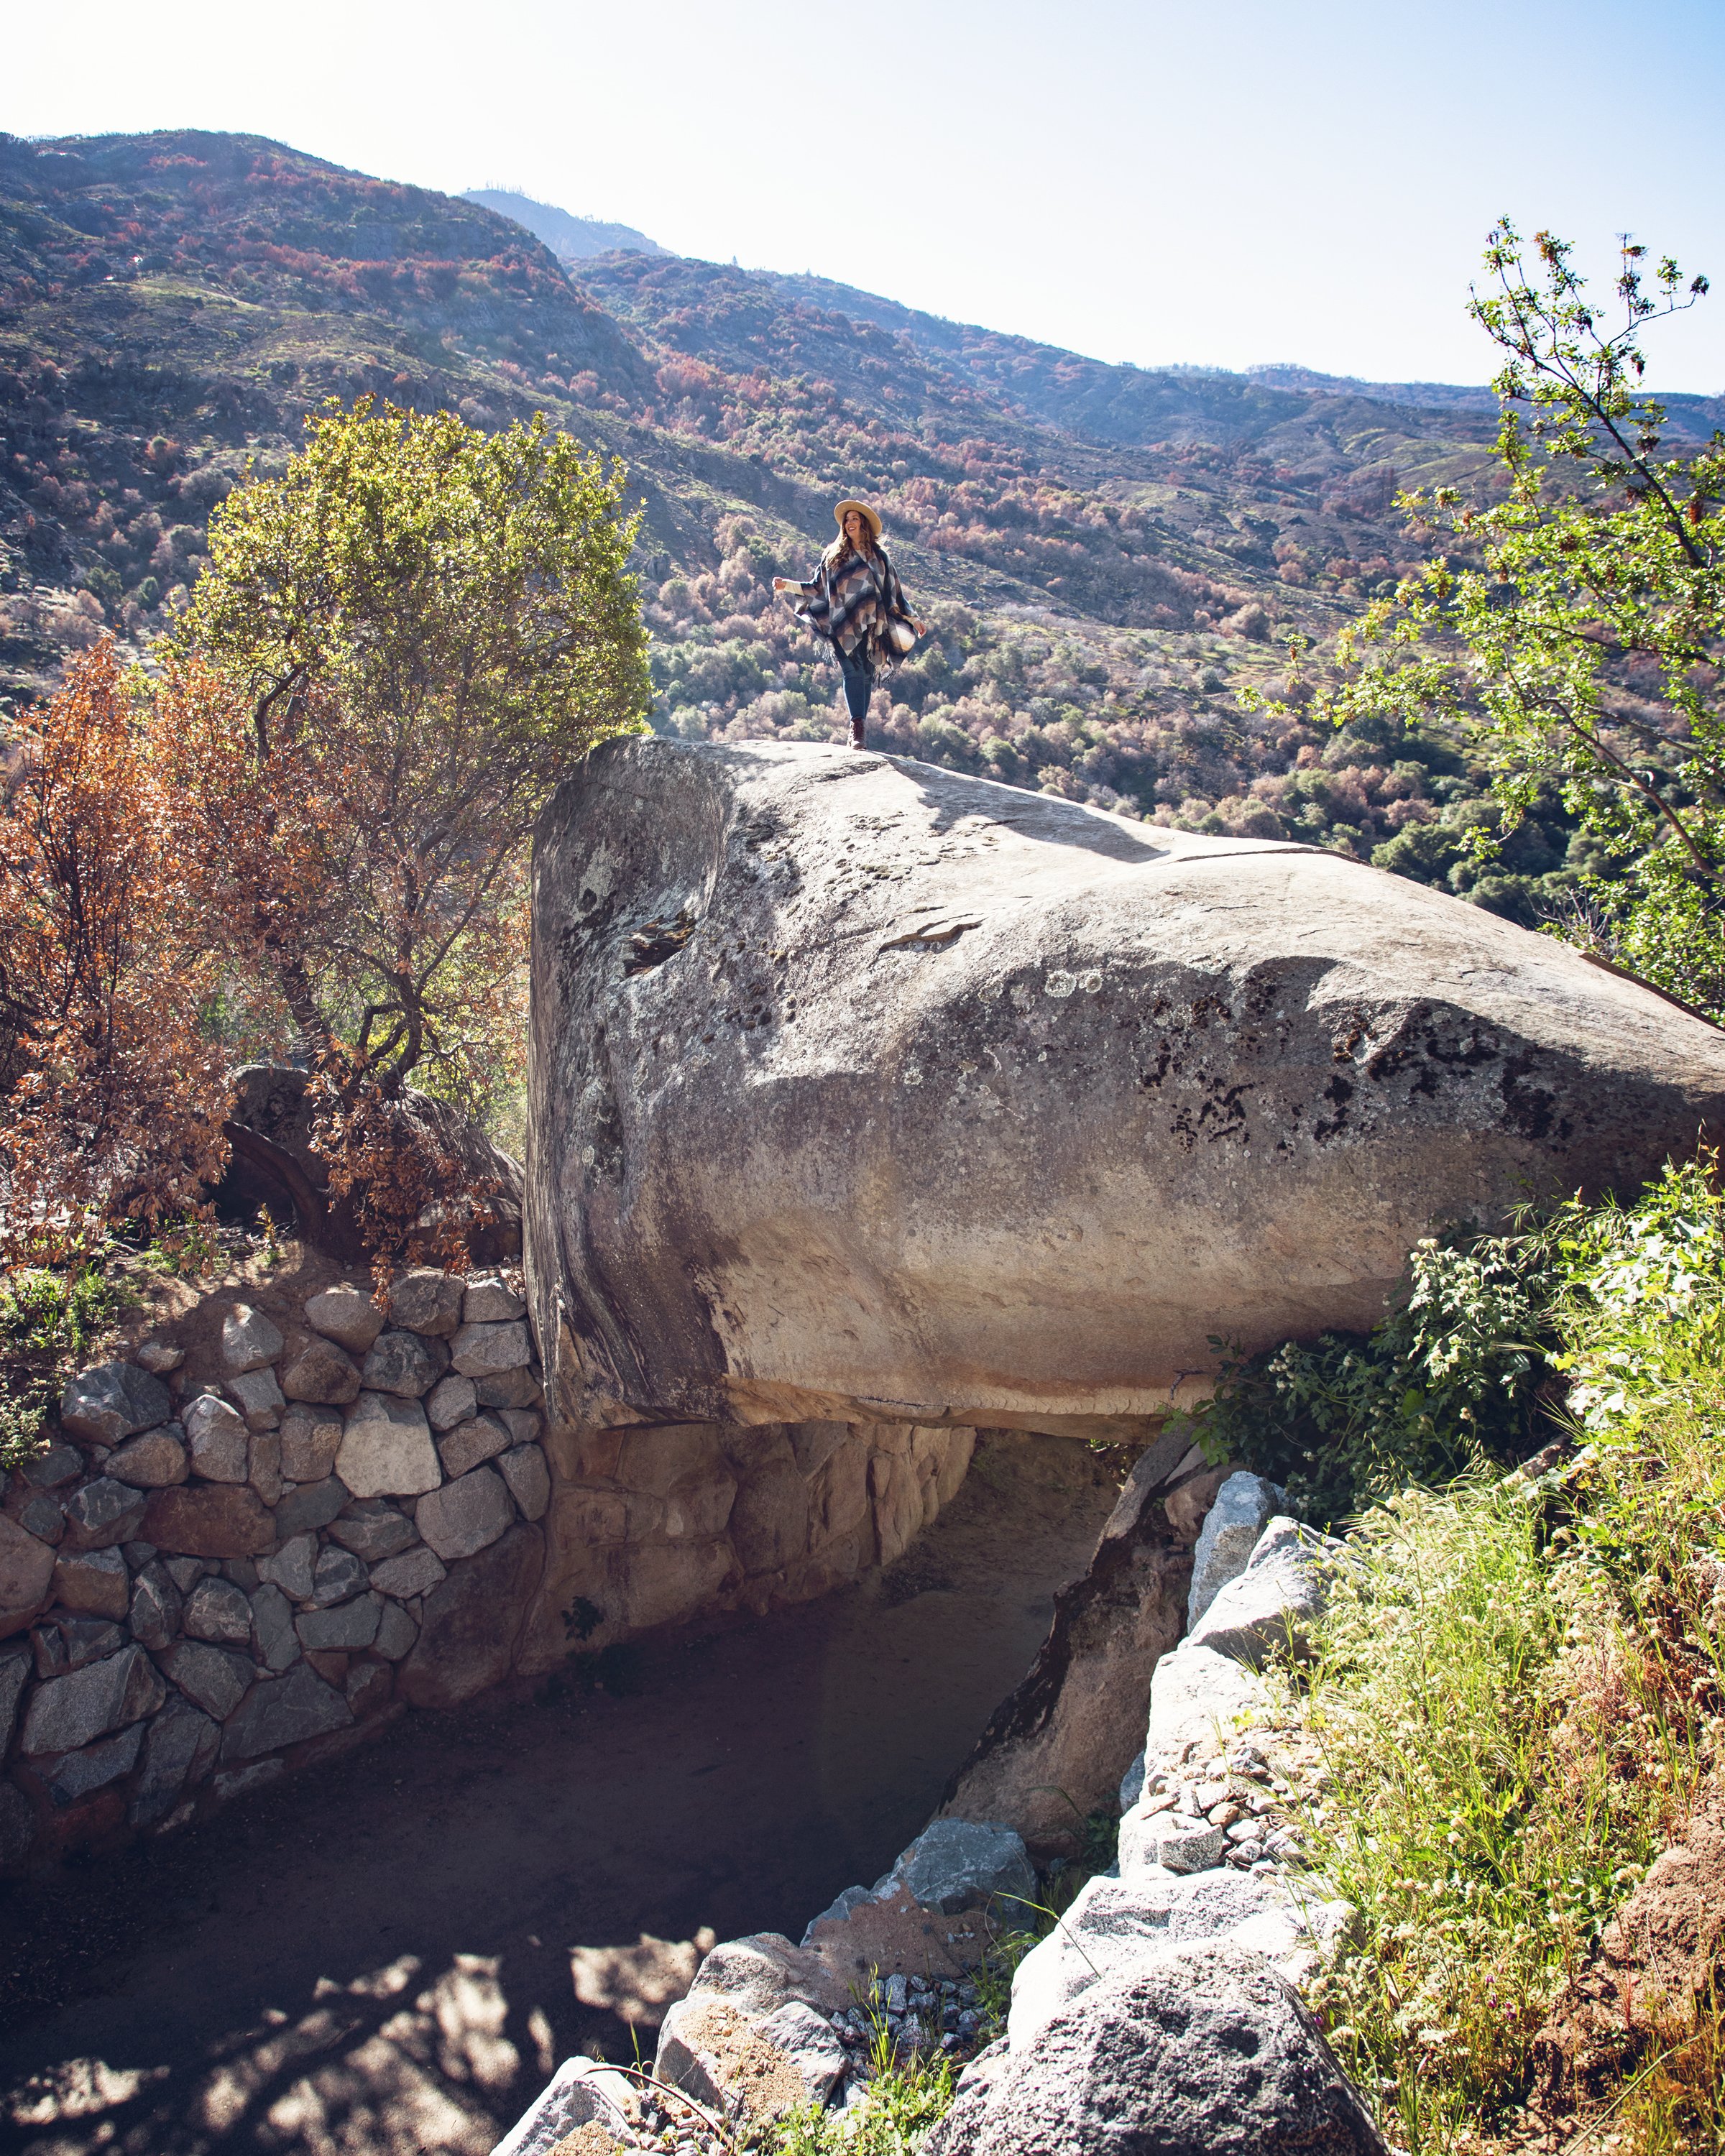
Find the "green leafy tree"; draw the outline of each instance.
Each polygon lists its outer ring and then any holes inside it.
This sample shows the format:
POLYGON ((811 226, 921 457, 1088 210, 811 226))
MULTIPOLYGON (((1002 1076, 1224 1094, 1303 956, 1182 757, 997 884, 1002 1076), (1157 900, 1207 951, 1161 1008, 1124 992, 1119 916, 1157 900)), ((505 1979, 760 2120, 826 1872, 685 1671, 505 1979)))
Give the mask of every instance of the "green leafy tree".
POLYGON ((1725 436, 1690 451, 1671 445, 1665 409, 1644 391, 1643 330, 1703 297, 1707 279, 1688 280, 1668 257, 1650 270, 1645 249, 1625 238, 1616 287, 1620 326, 1602 325, 1563 240, 1538 234, 1530 270, 1521 237, 1506 218, 1492 232, 1485 259, 1494 281, 1469 310, 1506 356, 1494 384, 1502 410, 1497 445, 1501 497, 1480 505, 1449 489, 1401 496, 1402 506, 1445 549, 1344 631, 1309 715, 1346 724, 1372 714, 1435 721, 1459 736, 1487 773, 1502 816, 1475 827, 1475 848, 1486 853, 1517 827, 1546 788, 1631 872, 1625 880, 1594 877, 1575 929, 1617 951, 1662 985, 1719 1008, 1725 1001, 1719 916, 1725 863, 1725 436))
POLYGON ((308 443, 279 478, 251 481, 229 495, 211 517, 208 565, 172 641, 168 676, 157 699, 158 748, 207 832, 198 893, 211 936, 270 977, 307 1045, 388 1095, 410 1074, 461 1100, 484 1092, 482 1064, 500 1051, 493 1021, 522 950, 527 835, 551 791, 596 742, 641 725, 650 696, 638 598, 626 565, 637 526, 623 505, 624 475, 536 418, 487 438, 446 411, 424 415, 364 399, 350 411, 332 402, 308 422, 308 443))

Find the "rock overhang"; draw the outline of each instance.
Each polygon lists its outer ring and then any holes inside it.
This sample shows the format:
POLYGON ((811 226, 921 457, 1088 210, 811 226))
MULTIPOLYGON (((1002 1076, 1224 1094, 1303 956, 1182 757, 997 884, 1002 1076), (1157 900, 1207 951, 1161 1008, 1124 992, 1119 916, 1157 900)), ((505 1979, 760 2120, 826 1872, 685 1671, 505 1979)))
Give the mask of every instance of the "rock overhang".
POLYGON ((682 746, 641 737, 599 750, 547 810, 536 844, 528 1264, 567 1409, 600 1419, 870 1418, 1048 1424, 1157 1416, 1209 1382, 1218 1333, 1248 1346, 1375 1318, 1418 1238, 1448 1220, 1497 1221, 1518 1201, 1574 1188, 1629 1188, 1721 1120, 1725 1036, 1565 948, 1440 894, 1313 849, 1170 832, 904 760, 786 743, 682 746))

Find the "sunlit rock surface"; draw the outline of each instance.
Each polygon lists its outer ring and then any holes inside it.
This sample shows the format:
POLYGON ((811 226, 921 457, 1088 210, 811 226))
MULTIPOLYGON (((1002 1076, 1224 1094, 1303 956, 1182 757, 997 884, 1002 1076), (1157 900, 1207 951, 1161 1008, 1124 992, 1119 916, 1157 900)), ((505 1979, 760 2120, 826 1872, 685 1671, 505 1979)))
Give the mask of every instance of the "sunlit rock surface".
POLYGON ((1209 1383, 1219 1335, 1250 1348, 1375 1318, 1416 1240, 1446 1221, 1497 1222, 1523 1198, 1634 1185, 1725 1117, 1725 1035, 1561 946, 1428 889, 1319 850, 1164 831, 911 762, 806 744, 681 745, 646 737, 603 747, 556 796, 537 834, 527 1236, 540 1336, 559 1406, 581 1421, 946 1420, 1079 1429, 1157 1414, 1209 1383))

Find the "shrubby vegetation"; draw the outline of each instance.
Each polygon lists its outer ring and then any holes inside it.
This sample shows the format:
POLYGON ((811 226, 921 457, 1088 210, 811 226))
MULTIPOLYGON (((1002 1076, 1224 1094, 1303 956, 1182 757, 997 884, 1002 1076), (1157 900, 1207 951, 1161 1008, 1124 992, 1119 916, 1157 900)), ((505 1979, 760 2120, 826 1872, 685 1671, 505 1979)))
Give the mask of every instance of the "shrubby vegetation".
POLYGON ((110 644, 104 644, 77 663, 65 688, 26 717, 10 745, 14 762, 0 803, 0 1263, 76 1263, 119 1218, 148 1224, 194 1202, 220 1166, 223 1055, 203 1019, 218 980, 212 953, 189 931, 182 900, 192 865, 193 839, 162 771, 149 753, 110 644))
POLYGON ((410 1074, 470 1107, 484 1107, 519 1080, 526 834, 554 783, 593 741, 638 724, 647 696, 638 609, 623 567, 633 534, 616 476, 538 424, 486 437, 451 417, 361 406, 323 413, 282 478, 239 490, 216 517, 210 567, 155 680, 124 678, 110 641, 75 660, 65 686, 29 714, 14 741, 0 837, 0 1261, 52 1265, 83 1259, 121 1219, 147 1225, 198 1202, 225 1161, 226 1069, 239 1056, 295 1045, 314 1070, 313 1139, 382 1264, 424 1254, 459 1230, 459 1172, 403 1103, 410 1074), (442 1199, 440 1228, 420 1216, 442 1199))
POLYGON ((1635 963, 1654 983, 1710 1010, 1719 1006, 1722 878, 1725 862, 1725 434, 1690 454, 1668 443, 1666 408, 1645 393, 1641 336, 1650 323, 1693 305, 1708 289, 1665 258, 1649 273, 1645 247, 1625 239, 1616 291, 1623 326, 1608 335, 1562 240, 1541 233, 1530 273, 1519 236, 1506 222, 1494 231, 1486 259, 1497 285, 1471 311, 1507 357, 1495 385, 1502 410, 1497 451, 1507 485, 1501 499, 1482 506, 1448 488, 1404 496, 1404 507, 1445 549, 1341 633, 1306 715, 1346 726, 1365 718, 1435 726, 1476 759, 1499 819, 1474 832, 1481 856, 1538 808, 1559 802, 1584 850, 1567 931, 1578 941, 1635 963))
MULTIPOLYGON (((1291 1679, 1287 1703, 1321 1743, 1328 1785, 1310 1801, 1303 1830, 1308 1857, 1363 1912, 1353 1946, 1312 1994, 1334 2044, 1412 2156, 1507 2143, 1606 2120, 1625 2152, 1716 2148, 1725 2133, 1722 2004, 1709 1984, 1691 1997, 1674 1969, 1647 1966, 1609 1979, 1604 2041, 1584 2010, 1604 1927, 1725 1767, 1725 1669, 1718 1622, 1725 1550, 1725 1207, 1712 1158, 1670 1172, 1636 1204, 1566 1208, 1534 1238, 1550 1372, 1561 1382, 1534 1436, 1574 1432, 1568 1455, 1510 1481, 1485 1459, 1441 1487, 1409 1486, 1380 1459, 1389 1495, 1365 1512, 1336 1578, 1313 1668, 1291 1679)), ((1379 1359, 1387 1395, 1394 1355, 1379 1359)))

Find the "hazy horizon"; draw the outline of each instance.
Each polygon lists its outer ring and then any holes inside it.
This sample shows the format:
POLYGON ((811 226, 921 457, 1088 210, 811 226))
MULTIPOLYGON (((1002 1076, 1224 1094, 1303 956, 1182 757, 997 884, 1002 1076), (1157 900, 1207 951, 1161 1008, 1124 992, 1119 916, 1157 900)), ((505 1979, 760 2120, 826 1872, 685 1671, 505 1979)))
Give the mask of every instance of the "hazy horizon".
MULTIPOLYGON (((1495 351, 1465 315, 1468 287, 1494 218, 1562 233, 1606 300, 1621 229, 1696 271, 1725 278, 1725 145, 1707 120, 1725 88, 1725 13, 1691 0, 1529 0, 1506 48, 1502 9, 1473 0, 1382 8, 1328 0, 1304 14, 1245 0, 1222 28, 1163 0, 926 1, 854 100, 845 19, 829 12, 796 17, 749 0, 721 18, 691 0, 663 0, 650 21, 588 4, 500 0, 480 38, 449 0, 428 0, 411 23, 370 0, 306 0, 291 20, 186 0, 170 39, 117 0, 87 0, 74 67, 58 19, 41 13, 15 25, 0 125, 33 136, 192 126, 265 135, 351 168, 452 192, 500 186, 578 216, 631 226, 677 254, 843 282, 920 310, 1118 362, 1230 371, 1287 365, 1356 380, 1481 386, 1495 370, 1495 351), (1684 86, 1620 151, 1625 75, 1684 86)), ((1668 393, 1725 390, 1725 294, 1648 336, 1650 370, 1668 393)))

